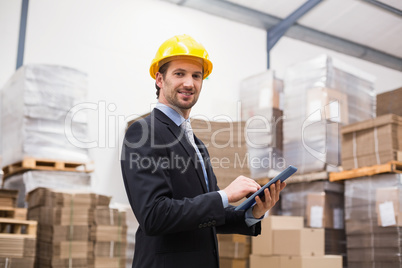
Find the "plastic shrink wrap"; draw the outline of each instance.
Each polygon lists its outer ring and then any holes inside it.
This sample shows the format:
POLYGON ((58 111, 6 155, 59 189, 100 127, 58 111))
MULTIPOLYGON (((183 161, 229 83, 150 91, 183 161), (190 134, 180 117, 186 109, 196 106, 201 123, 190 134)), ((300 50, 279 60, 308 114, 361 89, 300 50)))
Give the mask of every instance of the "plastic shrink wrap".
POLYGON ((402 266, 402 228, 402 215, 402 174, 382 174, 366 177, 362 177, 345 181, 345 220, 347 240, 348 267, 385 267, 390 268, 402 266))
POLYGON ((16 174, 9 177, 4 181, 4 189, 15 189, 19 191, 18 199, 17 202, 19 207, 25 207, 25 198, 26 194, 33 190, 37 188, 42 187, 53 189, 70 189, 91 190, 91 174, 80 172, 72 172, 50 171, 41 171, 29 171, 22 173, 16 174))
POLYGON ((336 171, 340 163, 340 125, 348 124, 376 117, 376 96, 374 86, 375 77, 356 68, 343 63, 326 55, 323 55, 314 59, 297 64, 287 69, 284 81, 284 122, 283 126, 284 140, 284 156, 288 164, 298 167, 298 173, 303 174, 321 171, 336 171))
POLYGON ((325 234, 325 254, 343 255, 344 264, 346 264, 346 239, 344 221, 344 185, 340 183, 332 183, 328 181, 313 181, 311 182, 289 183, 281 193, 280 202, 280 209, 278 213, 285 216, 300 216, 304 218, 304 225, 308 228, 324 228, 325 234))
POLYGON ((246 131, 245 136, 247 145, 251 177, 255 179, 262 178, 273 177, 288 166, 283 161, 282 146, 282 141, 283 115, 282 106, 283 82, 275 76, 274 71, 269 70, 245 79, 241 83, 239 96, 241 101, 241 120, 247 123, 245 124, 246 131))
POLYGON ((2 89, 1 108, 2 148, 3 159, 2 167, 22 160, 25 157, 41 158, 79 162, 85 162, 89 161, 87 149, 78 147, 70 141, 87 142, 87 118, 85 110, 73 113, 69 111, 76 105, 85 101, 87 90, 87 75, 81 72, 67 67, 45 65, 27 65, 18 69, 2 89))

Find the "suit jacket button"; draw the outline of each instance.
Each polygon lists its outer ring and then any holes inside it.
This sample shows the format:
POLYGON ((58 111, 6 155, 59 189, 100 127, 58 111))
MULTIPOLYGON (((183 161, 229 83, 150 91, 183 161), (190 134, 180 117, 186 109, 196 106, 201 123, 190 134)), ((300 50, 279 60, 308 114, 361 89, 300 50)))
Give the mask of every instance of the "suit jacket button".
POLYGON ((200 223, 198 227, 201 228, 204 226, 201 224, 200 223))
POLYGON ((216 221, 214 220, 212 220, 212 225, 216 225, 216 221))
POLYGON ((212 226, 212 222, 208 222, 208 225, 209 227, 212 226))
POLYGON ((204 222, 203 227, 207 227, 208 225, 209 224, 205 223, 204 222))

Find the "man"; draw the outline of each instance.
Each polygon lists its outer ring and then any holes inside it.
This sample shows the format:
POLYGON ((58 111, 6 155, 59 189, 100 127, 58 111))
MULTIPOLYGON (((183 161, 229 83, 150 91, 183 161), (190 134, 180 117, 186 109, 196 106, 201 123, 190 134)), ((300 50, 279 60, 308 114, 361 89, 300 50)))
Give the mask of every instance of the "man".
POLYGON ((139 223, 136 239, 133 267, 154 268, 166 267, 171 268, 189 267, 194 268, 210 268, 219 267, 219 260, 216 233, 236 233, 257 236, 261 230, 260 220, 264 215, 279 200, 279 192, 285 187, 285 183, 279 183, 271 186, 270 191, 266 189, 264 198, 256 197, 256 205, 246 211, 236 211, 228 203, 237 201, 257 191, 260 187, 254 180, 239 175, 225 190, 219 190, 209 159, 209 154, 203 143, 193 135, 188 121, 191 109, 196 102, 201 91, 203 79, 212 72, 212 64, 204 47, 188 35, 174 36, 161 45, 150 67, 150 74, 154 78, 159 103, 149 116, 133 123, 127 131, 124 143, 121 164, 126 191, 131 205, 139 223))

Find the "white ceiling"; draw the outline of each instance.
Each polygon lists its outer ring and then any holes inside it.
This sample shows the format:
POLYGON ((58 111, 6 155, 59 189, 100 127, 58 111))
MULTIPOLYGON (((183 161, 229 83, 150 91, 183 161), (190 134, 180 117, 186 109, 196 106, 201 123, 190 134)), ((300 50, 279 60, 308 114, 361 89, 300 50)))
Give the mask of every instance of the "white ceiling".
MULTIPOLYGON (((398 15, 374 5, 360 0, 324 0, 301 18, 297 23, 303 26, 338 37, 378 50, 397 57, 402 58, 402 17, 398 15)), ((284 1, 272 0, 225 0, 227 1, 277 17, 282 19, 285 18, 303 4, 307 0, 288 0, 284 1)), ((383 0, 380 1, 397 9, 402 10, 402 0, 383 0)))

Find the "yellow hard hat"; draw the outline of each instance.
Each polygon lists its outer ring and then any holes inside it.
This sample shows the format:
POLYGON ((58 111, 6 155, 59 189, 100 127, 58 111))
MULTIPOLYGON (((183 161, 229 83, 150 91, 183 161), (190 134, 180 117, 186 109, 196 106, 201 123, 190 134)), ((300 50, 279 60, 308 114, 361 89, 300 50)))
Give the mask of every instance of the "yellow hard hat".
POLYGON ((177 35, 165 41, 159 48, 151 64, 150 69, 150 73, 151 77, 155 79, 156 74, 161 66, 167 62, 174 59, 174 57, 179 56, 184 56, 195 57, 203 60, 203 72, 204 70, 203 79, 205 79, 212 71, 213 65, 209 59, 209 55, 203 45, 194 40, 191 36, 187 35, 177 35))

